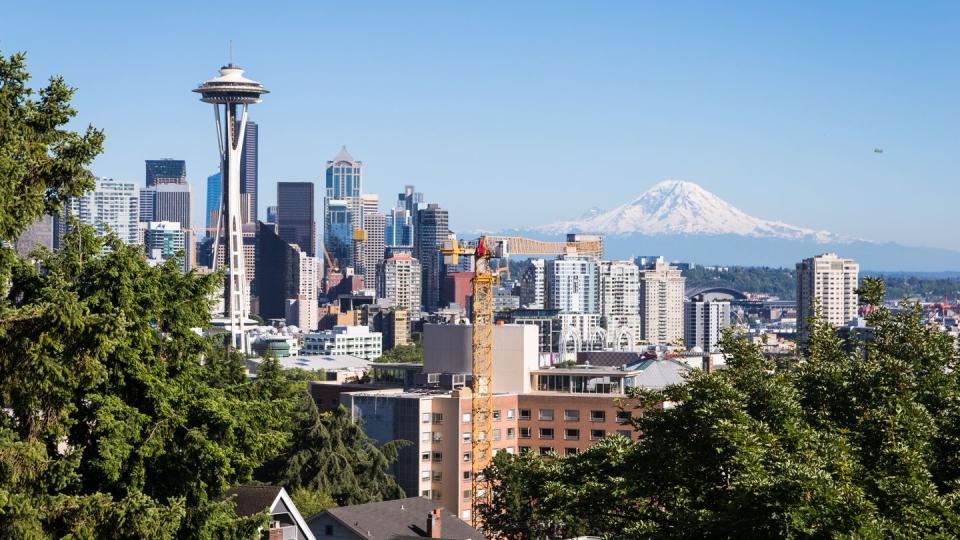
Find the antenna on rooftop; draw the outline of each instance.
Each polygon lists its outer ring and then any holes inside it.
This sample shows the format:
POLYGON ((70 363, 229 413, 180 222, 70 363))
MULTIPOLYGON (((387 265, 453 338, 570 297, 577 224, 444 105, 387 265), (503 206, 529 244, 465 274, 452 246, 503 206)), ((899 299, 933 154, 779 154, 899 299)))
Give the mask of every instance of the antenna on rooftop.
POLYGON ((233 66, 233 42, 232 40, 233 39, 229 40, 229 64, 233 66))

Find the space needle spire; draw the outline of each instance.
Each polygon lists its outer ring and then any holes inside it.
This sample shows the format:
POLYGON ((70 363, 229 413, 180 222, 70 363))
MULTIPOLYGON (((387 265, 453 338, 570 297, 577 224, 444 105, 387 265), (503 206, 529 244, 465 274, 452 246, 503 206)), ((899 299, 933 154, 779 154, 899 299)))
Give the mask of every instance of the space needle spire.
MULTIPOLYGON (((230 333, 230 346, 245 353, 250 353, 245 326, 248 321, 248 306, 249 284, 247 284, 243 247, 240 193, 240 170, 241 150, 244 139, 249 105, 259 103, 262 95, 269 92, 261 84, 243 76, 244 70, 233 64, 231 57, 231 62, 220 69, 219 75, 203 83, 193 91, 201 94, 201 101, 215 105, 214 109, 221 166, 221 210, 215 238, 215 249, 224 249, 226 277, 224 292, 224 314, 230 333), (222 232, 225 238, 224 247, 219 247, 222 232)), ((217 258, 215 250, 214 265, 217 258)))

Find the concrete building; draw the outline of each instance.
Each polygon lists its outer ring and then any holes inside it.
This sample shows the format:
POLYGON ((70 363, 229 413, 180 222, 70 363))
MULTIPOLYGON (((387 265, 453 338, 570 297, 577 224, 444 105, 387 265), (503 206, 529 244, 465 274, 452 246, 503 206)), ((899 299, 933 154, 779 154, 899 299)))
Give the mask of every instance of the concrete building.
POLYGON ((410 322, 408 309, 399 308, 384 308, 372 305, 367 307, 368 311, 366 318, 369 326, 373 331, 382 333, 383 350, 388 350, 398 346, 410 344, 410 322))
POLYGON ((560 352, 561 337, 563 332, 563 323, 557 310, 535 309, 526 309, 522 308, 502 315, 498 320, 510 324, 529 324, 538 328, 538 347, 542 359, 547 358, 547 362, 541 360, 541 364, 550 362, 551 355, 560 352))
POLYGON ((796 264, 797 276, 797 318, 799 338, 802 343, 809 337, 808 320, 814 316, 815 309, 819 309, 821 317, 827 322, 835 326, 843 325, 858 316, 858 296, 855 291, 858 286, 859 264, 851 259, 843 259, 832 253, 827 253, 806 259, 796 264))
POLYGON ((520 308, 520 297, 511 293, 511 289, 504 287, 496 287, 493 292, 493 307, 494 313, 502 313, 512 311, 520 308))
POLYGON ((599 289, 598 262, 594 257, 578 254, 576 255, 564 255, 545 263, 546 299, 548 309, 556 309, 563 313, 599 313, 599 289))
POLYGON ((616 350, 634 350, 641 339, 641 327, 639 311, 639 281, 640 269, 631 261, 601 261, 599 267, 600 301, 601 324, 606 331, 608 343, 616 350))
POLYGON ((375 359, 382 355, 382 335, 378 332, 371 332, 367 326, 336 326, 332 329, 320 332, 305 333, 302 353, 308 355, 324 354, 331 355, 350 355, 369 360, 375 359))
POLYGON ((288 243, 298 245, 308 256, 316 256, 316 232, 314 212, 314 182, 278 182, 277 187, 278 212, 277 219, 278 232, 281 239, 288 243))
POLYGON ((467 307, 468 299, 472 294, 472 280, 474 276, 474 272, 454 272, 445 274, 441 295, 441 307, 445 308, 454 303, 462 313, 464 313, 467 307))
POLYGON ((410 251, 396 251, 383 261, 377 282, 377 297, 388 301, 391 305, 405 309, 412 314, 418 314, 420 309, 422 272, 419 261, 411 256, 410 251))
POLYGON ((685 278, 681 276, 681 271, 671 266, 660 257, 651 267, 640 271, 639 294, 639 307, 642 339, 652 344, 670 344, 683 340, 684 335, 683 318, 684 288, 685 278))
POLYGON ((23 258, 27 258, 32 250, 38 247, 42 246, 50 250, 54 250, 56 237, 54 224, 56 219, 50 215, 45 215, 32 223, 21 233, 16 242, 15 248, 19 256, 23 258))
MULTIPOLYGON (((98 236, 105 236, 112 231, 124 244, 137 245, 139 240, 138 224, 139 220, 139 197, 137 188, 133 183, 118 181, 108 178, 97 178, 94 189, 76 198, 70 199, 66 209, 79 223, 92 226, 98 236)), ((54 221, 61 222, 63 216, 57 216, 54 221)), ((60 223, 55 223, 54 227, 61 227, 60 223)), ((63 225, 65 231, 67 226, 63 225)))
POLYGON ((415 256, 421 264, 422 277, 421 284, 423 309, 429 312, 438 309, 440 300, 440 268, 441 258, 439 252, 442 242, 449 235, 449 218, 448 211, 440 208, 439 205, 431 203, 417 211, 417 219, 415 233, 415 256))
POLYGON ((319 259, 308 255, 297 248, 297 276, 298 286, 296 296, 286 299, 285 324, 297 326, 303 331, 309 331, 316 330, 319 326, 319 282, 321 274, 321 267, 319 259))
POLYGON ((695 299, 686 302, 684 306, 684 344, 687 349, 699 348, 705 352, 716 352, 722 331, 730 326, 731 306, 729 302, 723 301, 704 301, 695 299))
POLYGON ((523 309, 542 309, 546 308, 545 297, 546 286, 545 279, 545 263, 544 259, 529 259, 520 279, 520 304, 523 309))
POLYGON ((362 194, 361 199, 361 211, 362 215, 361 224, 361 241, 354 241, 355 259, 360 261, 355 270, 362 275, 366 284, 375 286, 377 282, 377 271, 384 259, 385 249, 385 231, 386 217, 379 213, 379 197, 374 194, 362 194))

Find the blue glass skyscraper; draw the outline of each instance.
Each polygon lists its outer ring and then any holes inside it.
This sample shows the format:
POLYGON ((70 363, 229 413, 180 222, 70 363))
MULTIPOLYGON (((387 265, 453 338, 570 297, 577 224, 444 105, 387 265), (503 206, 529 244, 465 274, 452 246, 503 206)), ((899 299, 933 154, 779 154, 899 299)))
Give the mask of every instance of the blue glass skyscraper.
POLYGON ((217 227, 217 220, 220 209, 221 195, 221 173, 217 173, 207 177, 206 203, 205 220, 208 235, 212 235, 211 229, 217 227))
POLYGON ((388 248, 405 248, 412 249, 414 244, 413 240, 414 232, 413 222, 410 211, 405 208, 399 207, 390 211, 386 216, 385 235, 385 246, 388 248))

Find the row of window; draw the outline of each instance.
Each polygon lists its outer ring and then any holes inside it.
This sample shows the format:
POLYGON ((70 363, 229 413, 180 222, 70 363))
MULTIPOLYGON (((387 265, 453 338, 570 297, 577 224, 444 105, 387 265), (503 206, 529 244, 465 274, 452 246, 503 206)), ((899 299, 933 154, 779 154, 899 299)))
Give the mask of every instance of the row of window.
MULTIPOLYGON (((580 411, 576 409, 564 409, 564 421, 580 421, 580 411)), ((605 410, 591 410, 589 418, 593 422, 605 422, 607 417, 605 410)), ((554 421, 554 409, 539 409, 538 414, 538 419, 542 421, 554 421)), ((629 421, 632 415, 627 411, 617 411, 616 416, 617 423, 625 423, 629 421)), ((519 420, 530 420, 532 416, 530 409, 520 409, 519 420)))
MULTIPOLYGON (((572 428, 563 429, 563 438, 566 440, 580 440, 580 429, 572 428)), ((555 430, 552 428, 539 428, 539 439, 552 440, 555 436, 555 430)), ((590 429, 590 440, 598 440, 607 436, 607 431, 600 429, 590 429)), ((519 438, 524 439, 528 439, 532 437, 532 430, 528 427, 520 427, 519 438)), ((631 430, 617 430, 617 433, 630 439, 631 434, 631 430)))

